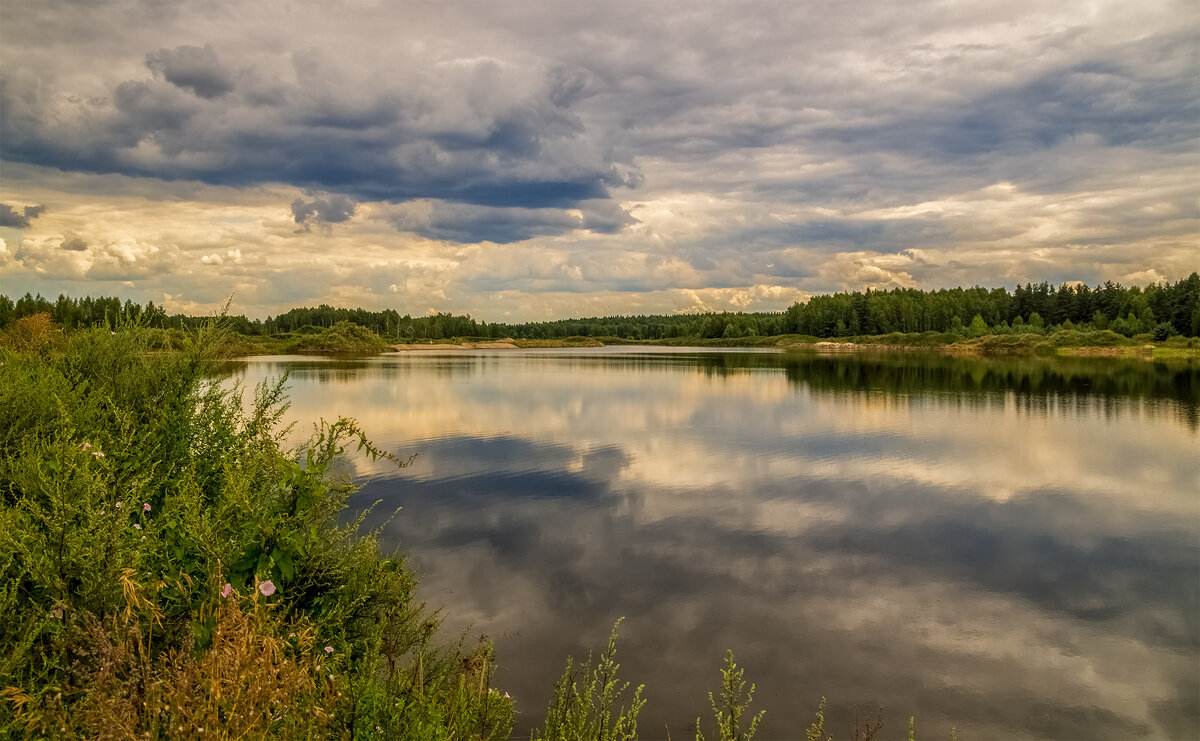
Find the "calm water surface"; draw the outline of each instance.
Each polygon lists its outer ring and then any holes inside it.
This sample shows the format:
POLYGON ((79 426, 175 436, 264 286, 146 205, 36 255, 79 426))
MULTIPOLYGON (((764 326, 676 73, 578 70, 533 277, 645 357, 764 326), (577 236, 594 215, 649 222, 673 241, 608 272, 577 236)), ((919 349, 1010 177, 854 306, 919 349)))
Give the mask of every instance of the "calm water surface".
POLYGON ((898 736, 914 713, 921 738, 1008 738, 1116 739, 1200 738, 1200 374, 1195 366, 1101 360, 988 360, 916 356, 836 356, 607 348, 594 351, 513 351, 390 355, 366 359, 250 358, 235 374, 248 384, 289 371, 293 420, 355 416, 378 445, 416 460, 402 471, 352 460, 364 486, 352 506, 383 500, 369 524, 403 508, 384 530, 388 544, 411 552, 428 604, 447 608, 448 627, 494 636, 501 664, 497 684, 517 697, 523 735, 539 720, 565 656, 601 648, 615 619, 625 615, 618 655, 625 678, 646 684, 643 738, 692 738, 726 648, 733 649, 767 714, 759 739, 801 738, 822 695, 830 698, 827 725, 843 738, 855 714, 882 707, 888 734, 898 736))

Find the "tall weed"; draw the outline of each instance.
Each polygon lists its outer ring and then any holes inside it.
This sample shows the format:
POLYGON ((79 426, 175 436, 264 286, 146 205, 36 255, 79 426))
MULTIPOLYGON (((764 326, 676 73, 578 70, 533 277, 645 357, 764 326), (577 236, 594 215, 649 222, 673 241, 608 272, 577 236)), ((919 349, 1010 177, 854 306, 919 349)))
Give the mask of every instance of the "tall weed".
POLYGON ((299 451, 284 450, 279 423, 286 404, 284 380, 256 388, 246 410, 240 389, 214 382, 210 372, 229 336, 219 325, 185 336, 179 350, 163 350, 161 331, 127 325, 71 332, 53 343, 0 349, 0 689, 0 737, 189 737, 223 727, 232 736, 342 738, 418 735, 430 738, 492 738, 506 735, 512 724, 513 702, 490 686, 494 661, 489 644, 470 647, 438 638, 439 620, 414 597, 415 579, 402 559, 382 553, 378 539, 338 520, 354 487, 334 474, 335 462, 351 444, 370 457, 391 457, 371 445, 353 419, 322 422, 299 451))
POLYGON ((565 741, 571 739, 594 739, 598 741, 629 741, 638 737, 637 717, 645 702, 641 696, 644 686, 638 685, 627 706, 619 704, 630 683, 618 679, 619 665, 616 661, 616 641, 621 618, 614 624, 606 647, 594 664, 591 654, 586 661, 577 666, 569 656, 562 676, 556 684, 543 726, 530 737, 535 741, 565 741))

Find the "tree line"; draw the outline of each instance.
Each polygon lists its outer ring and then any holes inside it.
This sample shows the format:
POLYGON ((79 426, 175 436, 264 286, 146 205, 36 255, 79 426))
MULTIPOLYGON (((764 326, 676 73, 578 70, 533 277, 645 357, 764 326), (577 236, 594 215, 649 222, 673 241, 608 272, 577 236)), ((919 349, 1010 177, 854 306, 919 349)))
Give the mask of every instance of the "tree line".
POLYGON ((1064 284, 1058 288, 1045 282, 1018 286, 1011 292, 1003 288, 959 288, 925 291, 910 289, 840 293, 812 297, 807 303, 794 305, 787 310, 789 332, 827 337, 934 331, 968 333, 1000 328, 1041 330, 1049 326, 1089 326, 1094 329, 1110 329, 1127 336, 1158 331, 1189 336, 1200 336, 1200 274, 1194 273, 1178 282, 1126 287, 1110 281, 1093 288, 1083 284, 1064 284))
MULTIPOLYGON (((1101 285, 1030 283, 1012 289, 974 287, 931 290, 903 289, 844 292, 815 296, 782 312, 742 312, 660 315, 613 316, 520 323, 491 323, 447 312, 415 317, 392 310, 345 309, 325 305, 296 308, 262 320, 230 315, 231 328, 241 334, 267 336, 309 332, 347 320, 394 341, 438 340, 455 337, 480 338, 556 339, 579 336, 645 340, 680 338, 732 338, 797 334, 826 338, 934 331, 968 335, 992 332, 1042 332, 1055 327, 1106 329, 1131 337, 1139 334, 1200 336, 1200 274, 1195 272, 1180 281, 1127 287, 1110 281, 1101 285)), ((169 314, 151 301, 143 305, 113 297, 71 298, 62 294, 54 301, 27 293, 16 301, 0 294, 0 329, 22 317, 43 313, 66 329, 132 320, 154 327, 186 329, 197 326, 208 317, 169 314)))

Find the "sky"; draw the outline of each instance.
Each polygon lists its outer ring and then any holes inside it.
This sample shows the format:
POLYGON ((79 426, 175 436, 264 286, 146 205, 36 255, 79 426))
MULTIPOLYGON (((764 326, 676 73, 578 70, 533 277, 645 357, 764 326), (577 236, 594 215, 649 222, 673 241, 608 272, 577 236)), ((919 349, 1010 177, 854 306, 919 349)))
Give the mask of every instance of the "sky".
POLYGON ((447 310, 490 321, 522 321, 611 314, 781 310, 814 294, 843 290, 1117 281, 1130 284, 1179 280, 1200 266, 1200 5, 1190 1, 743 2, 453 2, 158 0, 9 0, 0 5, 0 294, 115 295, 164 305, 169 312, 211 313, 233 296, 233 312, 258 317, 319 303, 421 314, 447 310))

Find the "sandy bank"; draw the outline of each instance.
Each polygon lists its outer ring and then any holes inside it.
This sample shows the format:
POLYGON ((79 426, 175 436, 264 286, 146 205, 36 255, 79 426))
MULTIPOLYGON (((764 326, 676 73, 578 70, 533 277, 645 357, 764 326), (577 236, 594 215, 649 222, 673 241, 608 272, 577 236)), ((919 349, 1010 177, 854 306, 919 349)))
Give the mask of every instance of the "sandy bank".
POLYGON ((945 344, 941 345, 914 345, 880 344, 824 341, 813 343, 796 343, 781 346, 786 350, 811 350, 834 353, 893 352, 934 352, 950 354, 978 353, 981 349, 972 345, 945 344))
POLYGON ((488 341, 486 342, 469 342, 454 344, 447 343, 425 344, 398 344, 391 346, 397 351, 434 351, 457 350, 485 350, 508 349, 518 349, 518 345, 509 341, 488 341))

